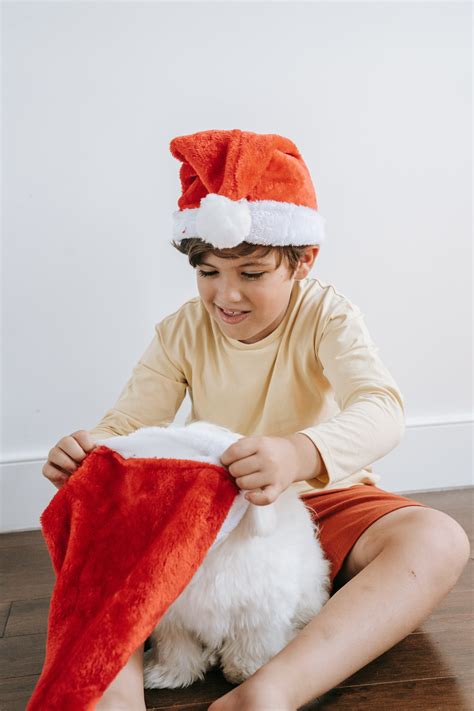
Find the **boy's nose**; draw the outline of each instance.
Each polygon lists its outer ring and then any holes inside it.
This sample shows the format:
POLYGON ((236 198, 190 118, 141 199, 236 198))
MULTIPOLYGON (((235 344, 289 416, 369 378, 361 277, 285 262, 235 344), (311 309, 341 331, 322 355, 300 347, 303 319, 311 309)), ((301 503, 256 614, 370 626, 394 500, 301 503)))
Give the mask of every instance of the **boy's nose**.
POLYGON ((235 289, 227 289, 226 291, 218 293, 215 300, 218 305, 229 307, 234 306, 238 309, 238 305, 244 302, 244 300, 239 290, 235 289))

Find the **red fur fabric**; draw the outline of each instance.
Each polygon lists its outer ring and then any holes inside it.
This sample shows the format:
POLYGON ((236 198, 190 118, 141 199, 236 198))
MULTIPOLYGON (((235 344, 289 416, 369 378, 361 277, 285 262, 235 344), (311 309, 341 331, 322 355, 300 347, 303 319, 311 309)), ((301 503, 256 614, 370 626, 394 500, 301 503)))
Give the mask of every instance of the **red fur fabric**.
POLYGON ((90 711, 133 652, 149 635, 164 613, 190 581, 215 539, 239 490, 231 476, 224 467, 192 460, 144 458, 126 458, 102 445, 92 451, 69 481, 57 492, 41 516, 41 525, 56 575, 56 581, 50 604, 44 668, 27 707, 27 711, 90 711))
POLYGON ((275 134, 262 134, 234 129, 230 130, 209 130, 176 137, 170 143, 170 150, 173 156, 182 162, 180 173, 182 194, 178 201, 178 209, 198 208, 203 197, 210 193, 224 195, 234 200, 245 198, 249 200, 269 200, 293 203, 317 209, 317 199, 308 169, 296 145, 288 138, 275 134))

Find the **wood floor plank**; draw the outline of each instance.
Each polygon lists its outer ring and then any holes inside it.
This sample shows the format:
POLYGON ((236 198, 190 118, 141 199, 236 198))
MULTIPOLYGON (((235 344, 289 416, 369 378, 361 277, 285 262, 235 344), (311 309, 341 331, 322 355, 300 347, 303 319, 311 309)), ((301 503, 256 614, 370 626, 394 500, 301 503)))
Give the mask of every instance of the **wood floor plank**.
POLYGON ((466 627, 471 626, 474 618, 473 609, 474 598, 472 589, 467 590, 461 589, 456 586, 431 614, 414 632, 425 633, 446 632, 459 630, 461 633, 466 627))
POLYGON ((4 602, 16 600, 26 600, 50 595, 54 585, 55 577, 49 553, 45 544, 37 545, 8 546, 2 549, 0 557, 0 602, 4 602))
POLYGON ((0 534, 0 549, 5 548, 22 546, 26 545, 28 546, 45 543, 40 529, 32 529, 34 530, 9 532, 0 534))
POLYGON ((470 591, 474 590, 474 560, 472 557, 468 562, 459 579, 456 585, 456 590, 470 591))
POLYGON ((31 634, 46 633, 50 601, 50 596, 28 600, 17 600, 12 602, 10 613, 4 634, 5 637, 10 637, 31 634))
POLYGON ((10 611, 11 606, 11 602, 2 602, 0 605, 0 638, 4 636, 7 623, 10 611))
POLYGON ((338 711, 377 711, 381 709, 403 711, 472 711, 474 687, 472 676, 459 677, 431 678, 381 684, 373 684, 362 686, 339 686, 324 695, 317 700, 303 706, 299 711, 328 711, 334 709, 338 711))
POLYGON ((0 679, 0 711, 24 711, 27 703, 37 682, 39 675, 33 675, 29 676, 0 679))
POLYGON ((46 636, 43 634, 27 635, 13 637, 5 637, 0 640, 0 679, 38 675, 40 674, 43 666, 45 655, 45 642, 46 636))
POLYGON ((449 677, 471 672, 474 667, 474 661, 472 643, 474 628, 472 623, 461 632, 459 630, 440 632, 436 631, 428 634, 411 634, 346 680, 344 684, 359 685, 371 683, 382 683, 440 677, 449 677))

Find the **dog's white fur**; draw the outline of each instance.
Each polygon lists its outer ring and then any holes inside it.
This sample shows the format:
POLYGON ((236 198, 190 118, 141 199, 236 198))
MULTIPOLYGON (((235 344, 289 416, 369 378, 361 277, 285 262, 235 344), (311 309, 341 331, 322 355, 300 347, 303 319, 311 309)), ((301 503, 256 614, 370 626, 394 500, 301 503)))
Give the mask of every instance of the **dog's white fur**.
MULTIPOLYGON (((258 506, 248 503, 242 493, 238 494, 220 533, 188 585, 168 609, 150 635, 152 646, 145 654, 144 672, 145 688, 168 688, 185 687, 204 677, 205 672, 219 663, 227 680, 235 685, 242 682, 273 657, 318 613, 329 597, 329 564, 324 555, 317 537, 318 528, 296 490, 290 486, 270 505, 258 506)), ((242 436, 208 422, 200 421, 184 427, 145 428, 132 435, 108 439, 103 443, 127 456, 153 456, 196 459, 220 464, 219 457, 231 444, 242 436)))

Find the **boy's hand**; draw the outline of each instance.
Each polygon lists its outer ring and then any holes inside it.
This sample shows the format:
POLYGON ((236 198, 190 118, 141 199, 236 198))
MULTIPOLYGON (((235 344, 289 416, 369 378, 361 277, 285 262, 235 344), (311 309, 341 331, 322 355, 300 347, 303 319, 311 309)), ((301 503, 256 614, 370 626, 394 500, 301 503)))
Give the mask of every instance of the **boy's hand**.
POLYGON ((259 505, 266 505, 275 501, 279 495, 293 483, 299 471, 300 462, 297 448, 290 440, 284 437, 268 436, 255 436, 253 437, 242 437, 225 450, 220 459, 221 463, 225 466, 236 480, 236 484, 240 489, 249 490, 244 496, 252 503, 259 505))
POLYGON ((63 437, 50 451, 48 455, 48 459, 42 470, 43 475, 51 481, 57 489, 61 488, 68 479, 70 475, 74 473, 88 453, 98 445, 87 430, 80 430, 70 435, 63 437))

